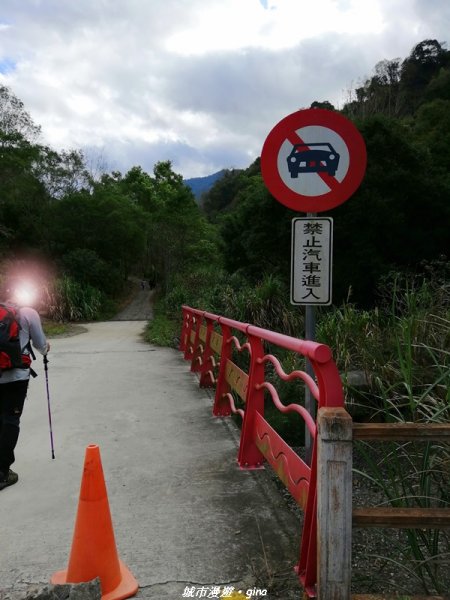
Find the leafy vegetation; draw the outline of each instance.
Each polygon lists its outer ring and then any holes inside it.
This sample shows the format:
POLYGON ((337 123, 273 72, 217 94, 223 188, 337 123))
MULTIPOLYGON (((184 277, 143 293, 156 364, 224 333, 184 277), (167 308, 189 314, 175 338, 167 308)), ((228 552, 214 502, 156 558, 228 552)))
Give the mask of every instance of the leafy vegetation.
POLYGON ((95 178, 88 172, 82 153, 73 151, 57 153, 39 143, 40 128, 34 124, 23 104, 8 87, 0 86, 0 95, 0 251, 4 264, 0 275, 8 275, 5 263, 26 274, 37 263, 46 263, 52 275, 49 281, 42 282, 42 292, 51 317, 61 320, 91 320, 111 311, 111 303, 121 298, 129 276, 135 274, 168 292, 179 273, 190 272, 205 265, 212 269, 221 261, 216 232, 199 210, 191 192, 184 184, 181 176, 174 173, 168 160, 157 163, 152 176, 134 166, 126 175, 116 172, 95 178))
MULTIPOLYGON (((24 259, 31 255, 48 261, 57 275, 99 290, 102 303, 119 296, 130 273, 146 278, 161 289, 165 308, 175 313, 183 299, 213 309, 230 311, 230 316, 256 319, 259 325, 299 332, 299 320, 280 293, 289 289, 291 218, 297 215, 273 199, 262 182, 258 159, 245 170, 228 170, 203 197, 200 211, 190 190, 172 169, 169 161, 157 163, 150 175, 137 165, 124 174, 117 172, 94 177, 87 167, 81 151, 55 151, 39 142, 41 132, 12 90, 0 86, 0 253, 6 258, 24 259), (268 302, 269 287, 273 287, 273 301, 268 302)), ((382 60, 358 88, 349 91, 348 101, 342 108, 343 114, 355 121, 363 135, 369 152, 366 178, 352 199, 334 210, 334 306, 349 301, 360 309, 372 309, 378 301, 376 293, 380 280, 392 272, 415 272, 420 261, 435 261, 448 252, 450 127, 446 127, 450 112, 450 53, 438 40, 428 39, 416 45, 406 59, 382 60)), ((327 100, 311 105, 335 110, 327 100)))

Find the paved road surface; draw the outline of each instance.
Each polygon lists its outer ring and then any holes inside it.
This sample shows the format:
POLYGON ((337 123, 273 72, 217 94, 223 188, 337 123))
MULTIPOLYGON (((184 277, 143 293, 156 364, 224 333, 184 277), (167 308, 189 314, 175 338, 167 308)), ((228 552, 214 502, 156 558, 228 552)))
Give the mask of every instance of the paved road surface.
POLYGON ((143 291, 136 282, 130 283, 137 286, 137 291, 132 301, 126 306, 115 316, 114 320, 128 321, 139 320, 150 320, 153 318, 152 297, 153 299, 154 290, 149 290, 146 287, 143 291))
MULTIPOLYGON (((140 338, 146 321, 114 321, 89 324, 85 333, 52 341, 49 369, 49 378, 56 459, 51 459, 44 371, 40 360, 36 361, 39 377, 31 382, 14 466, 20 477, 18 484, 0 492, 0 589, 24 589, 27 585, 46 583, 54 571, 66 568, 71 545, 86 446, 90 444, 99 444, 119 556, 128 566, 139 582, 138 598, 182 600, 186 586, 232 585, 239 589, 253 586, 268 587, 274 573, 280 578, 279 588, 296 579, 291 570, 297 558, 300 531, 298 522, 285 506, 268 471, 240 471, 236 465, 237 443, 236 429, 229 421, 211 417, 212 400, 206 391, 199 389, 197 380, 177 350, 146 345, 140 338)), ((266 597, 300 598, 299 590, 294 597, 284 592, 266 597)))

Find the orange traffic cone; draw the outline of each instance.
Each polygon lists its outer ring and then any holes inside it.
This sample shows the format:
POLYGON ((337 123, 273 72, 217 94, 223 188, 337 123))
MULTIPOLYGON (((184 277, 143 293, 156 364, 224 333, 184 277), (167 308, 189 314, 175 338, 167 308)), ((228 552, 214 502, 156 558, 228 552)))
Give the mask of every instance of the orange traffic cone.
POLYGON ((51 583, 58 584, 86 582, 99 577, 102 590, 102 600, 121 600, 135 595, 138 589, 138 583, 124 563, 119 559, 116 547, 99 449, 98 445, 89 445, 86 450, 84 469, 81 485, 79 502, 70 556, 67 570, 55 572, 51 578, 51 583))

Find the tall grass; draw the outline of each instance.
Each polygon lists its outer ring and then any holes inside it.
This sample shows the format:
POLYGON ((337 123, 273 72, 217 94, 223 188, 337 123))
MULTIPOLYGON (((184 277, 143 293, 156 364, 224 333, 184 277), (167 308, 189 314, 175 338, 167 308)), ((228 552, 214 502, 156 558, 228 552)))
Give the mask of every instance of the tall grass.
POLYGON ((302 312, 286 303, 289 293, 279 278, 272 275, 262 275, 260 281, 254 285, 249 284, 238 274, 230 275, 212 268, 203 267, 187 274, 180 274, 173 278, 171 289, 163 296, 159 295, 156 299, 155 319, 148 327, 148 339, 152 339, 154 330, 156 339, 173 339, 172 331, 179 333, 181 326, 181 305, 185 304, 197 308, 228 317, 241 322, 245 322, 298 337, 304 336, 304 322, 302 312), (161 336, 155 330, 163 329, 170 333, 161 336))
POLYGON ((62 276, 54 281, 52 288, 47 290, 48 298, 48 316, 55 321, 87 321, 94 320, 99 317, 102 305, 102 295, 100 291, 89 285, 82 285, 76 281, 67 276, 62 276))
MULTIPOLYGON (((416 315, 412 312, 399 317, 393 325, 393 341, 396 352, 396 359, 381 368, 374 382, 381 405, 374 412, 375 417, 392 422, 406 421, 435 423, 449 421, 450 415, 449 393, 450 385, 450 370, 449 353, 440 343, 448 337, 450 321, 434 315, 416 315), (434 327, 439 322, 439 328, 434 327)), ((359 448, 367 467, 367 476, 384 494, 385 502, 393 506, 403 506, 427 508, 436 507, 450 507, 450 487, 449 448, 445 443, 431 443, 382 444, 380 450, 372 446, 359 448)), ((449 590, 450 540, 447 532, 440 530, 417 530, 406 530, 402 537, 398 537, 397 550, 404 568, 410 568, 426 593, 443 593, 449 590)))
MULTIPOLYGON (((362 369, 367 375, 367 388, 359 391, 347 385, 346 394, 352 409, 357 403, 362 420, 427 423, 449 422, 450 416, 450 306, 448 285, 440 279, 422 279, 393 275, 389 287, 391 297, 381 305, 381 309, 367 314, 347 305, 328 315, 319 325, 320 335, 332 346, 340 367, 344 371, 354 368, 362 369)), ((364 478, 377 494, 381 494, 380 503, 398 507, 450 507, 450 455, 448 445, 439 442, 372 444, 360 442, 356 445, 356 453, 364 466, 355 473, 364 478)), ((442 530, 405 530, 394 534, 390 539, 392 544, 392 558, 377 557, 386 567, 403 569, 410 574, 411 584, 428 594, 449 592, 450 539, 448 533, 442 530)))
POLYGON ((270 274, 262 276, 259 282, 254 285, 242 285, 238 286, 228 285, 222 298, 224 314, 236 320, 252 324, 264 328, 294 336, 300 337, 304 336, 304 321, 303 314, 296 308, 289 305, 286 300, 289 296, 289 292, 279 278, 270 274))

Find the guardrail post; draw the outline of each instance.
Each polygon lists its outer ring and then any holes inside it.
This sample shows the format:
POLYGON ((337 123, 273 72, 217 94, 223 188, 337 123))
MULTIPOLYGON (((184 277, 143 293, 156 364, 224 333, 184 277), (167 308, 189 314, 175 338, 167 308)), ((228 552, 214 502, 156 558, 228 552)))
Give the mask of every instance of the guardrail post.
MULTIPOLYGON (((191 313, 185 350, 184 353, 184 358, 192 362, 194 358, 195 352, 198 346, 199 336, 199 332, 201 324, 202 318, 197 313, 191 313), (194 338, 192 341, 192 335, 194 332, 194 338)), ((191 371, 192 369, 192 363, 191 365, 191 371)))
POLYGON ((251 358, 244 419, 243 421, 240 440, 240 446, 238 456, 238 463, 242 469, 260 468, 265 458, 256 445, 255 438, 255 413, 258 412, 264 417, 264 389, 260 386, 264 381, 265 368, 262 359, 264 356, 264 350, 263 343, 261 339, 251 335, 247 335, 251 348, 251 358))
POLYGON ((351 596, 351 557, 352 521, 352 418, 343 408, 321 407, 318 413, 317 428, 317 562, 318 566, 317 593, 318 600, 349 600, 351 596))
POLYGON ((184 354, 184 359, 190 361, 192 360, 193 352, 192 340, 191 339, 193 329, 196 324, 197 318, 194 313, 190 313, 189 318, 186 335, 185 341, 184 354))
POLYGON ((224 395, 229 392, 230 387, 226 380, 226 368, 228 359, 231 358, 231 345, 230 341, 231 335, 231 330, 229 326, 221 323, 219 317, 219 323, 221 327, 222 337, 222 346, 221 350, 219 372, 217 381, 213 411, 214 416, 231 416, 231 409, 228 401, 224 399, 224 395))
POLYGON ((179 350, 184 352, 186 347, 186 341, 189 334, 189 328, 190 312, 188 307, 182 306, 182 312, 183 316, 181 333, 180 337, 180 341, 179 350))
POLYGON ((213 353, 211 347, 211 335, 213 331, 214 325, 214 321, 210 318, 204 316, 207 324, 206 335, 205 348, 203 356, 203 363, 200 370, 200 387, 214 387, 214 381, 210 378, 208 378, 208 372, 212 372, 213 367, 212 363, 212 359, 213 353))
POLYGON ((203 325, 204 314, 199 316, 199 313, 196 317, 197 320, 195 334, 195 338, 193 344, 193 350, 191 360, 191 372, 197 372, 201 370, 201 363, 203 360, 204 347, 201 342, 200 335, 201 330, 203 325))

